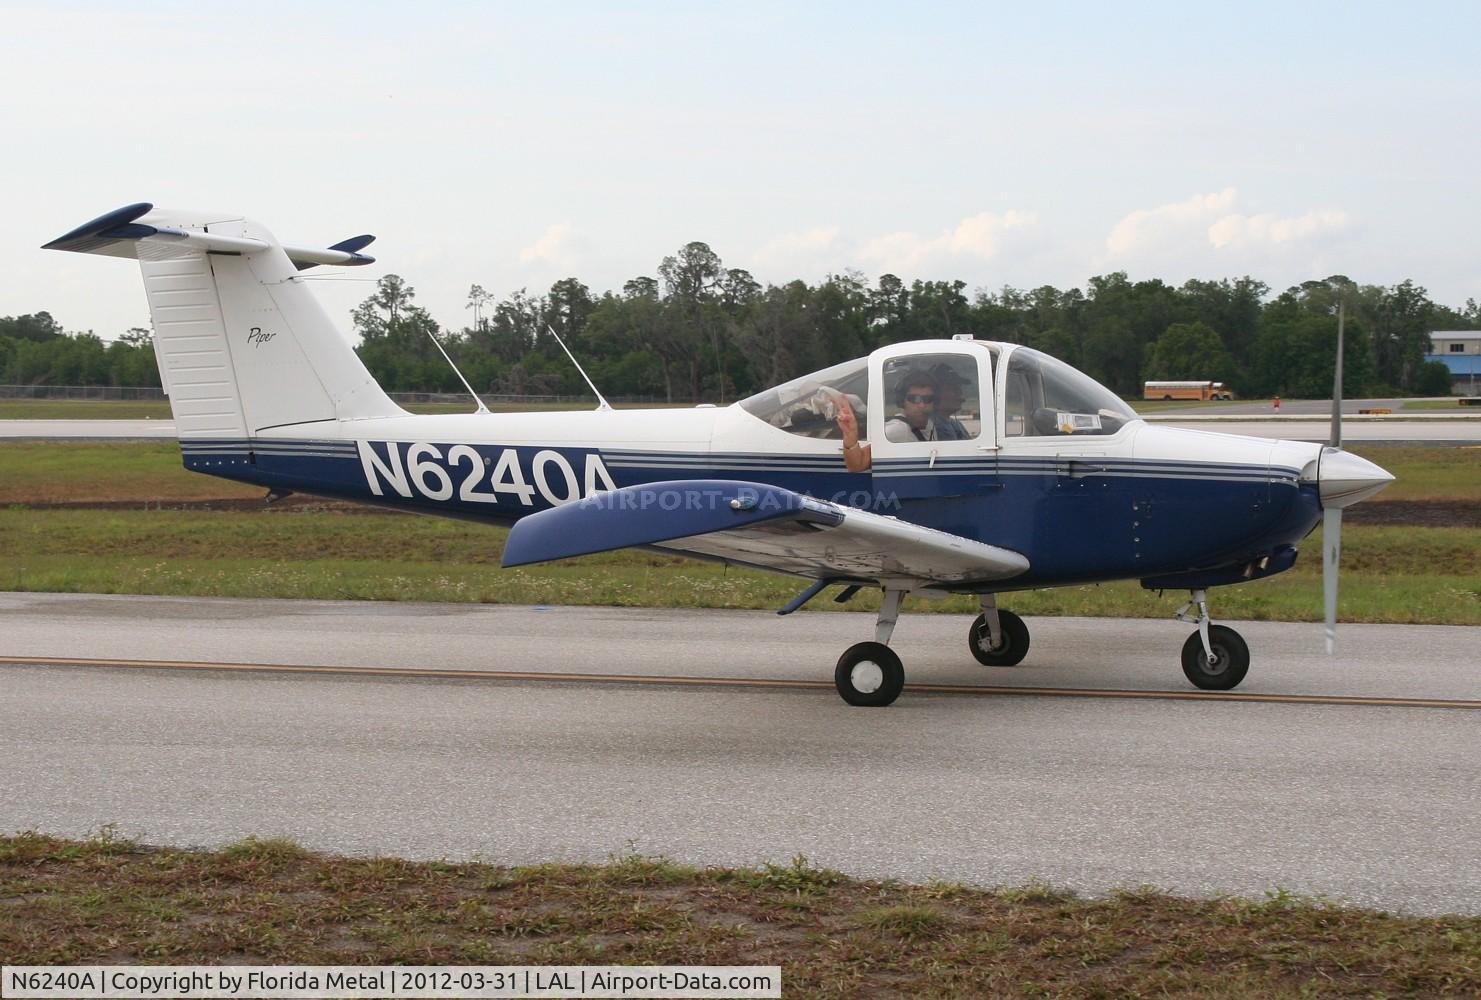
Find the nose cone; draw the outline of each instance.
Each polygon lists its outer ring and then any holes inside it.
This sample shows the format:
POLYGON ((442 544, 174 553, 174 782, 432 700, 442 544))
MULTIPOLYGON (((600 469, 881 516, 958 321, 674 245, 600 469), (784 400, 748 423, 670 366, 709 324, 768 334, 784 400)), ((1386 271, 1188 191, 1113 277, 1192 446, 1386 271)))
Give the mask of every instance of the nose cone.
POLYGON ((1392 482, 1394 477, 1376 464, 1340 449, 1323 448, 1319 461, 1317 479, 1320 500, 1324 509, 1342 508, 1371 497, 1392 482))

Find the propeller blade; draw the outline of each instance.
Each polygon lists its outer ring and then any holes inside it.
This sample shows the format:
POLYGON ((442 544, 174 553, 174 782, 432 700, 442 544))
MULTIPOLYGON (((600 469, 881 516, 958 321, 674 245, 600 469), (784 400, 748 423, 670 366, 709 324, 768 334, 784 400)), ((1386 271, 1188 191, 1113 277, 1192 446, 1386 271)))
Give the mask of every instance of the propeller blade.
MULTIPOLYGON (((1341 539, 1341 525, 1342 507, 1333 505, 1323 508, 1323 573, 1325 636, 1326 653, 1331 656, 1335 648, 1341 539)), ((1345 311, 1343 299, 1339 293, 1337 341, 1334 370, 1330 448, 1340 450, 1342 443, 1341 412, 1343 392, 1344 329, 1345 311)))
POLYGON ((1344 350, 1343 345, 1345 312, 1343 300, 1339 296, 1337 343, 1334 378, 1331 430, 1329 443, 1331 448, 1340 448, 1342 444, 1341 423, 1341 414, 1344 350))
POLYGON ((1330 507, 1323 510, 1323 582, 1325 605, 1325 625, 1326 653, 1333 654, 1335 647, 1339 569, 1341 548, 1341 529, 1342 507, 1330 507))

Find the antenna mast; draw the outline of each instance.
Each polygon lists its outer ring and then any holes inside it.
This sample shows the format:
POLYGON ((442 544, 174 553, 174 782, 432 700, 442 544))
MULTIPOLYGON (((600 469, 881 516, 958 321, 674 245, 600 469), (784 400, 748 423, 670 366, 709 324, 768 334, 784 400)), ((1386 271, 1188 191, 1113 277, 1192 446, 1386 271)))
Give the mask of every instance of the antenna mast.
POLYGON ((596 396, 599 402, 597 411, 609 411, 613 409, 603 396, 564 342, 548 322, 546 329, 556 340, 596 396))
POLYGON ((474 390, 452 360, 444 348, 429 328, 427 332, 429 337, 463 384, 465 388, 477 403, 476 413, 485 414, 490 412, 482 400, 474 390))

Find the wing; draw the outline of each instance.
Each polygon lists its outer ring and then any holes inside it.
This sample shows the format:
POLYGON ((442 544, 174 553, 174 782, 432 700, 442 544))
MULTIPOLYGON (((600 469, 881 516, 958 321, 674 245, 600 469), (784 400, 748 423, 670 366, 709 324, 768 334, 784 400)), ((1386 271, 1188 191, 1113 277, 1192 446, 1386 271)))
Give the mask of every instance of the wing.
POLYGON ((633 546, 655 546, 685 554, 814 579, 844 582, 946 587, 1007 579, 1027 571, 1030 562, 1017 552, 874 513, 827 502, 768 485, 728 480, 692 480, 647 484, 599 494, 523 518, 511 529, 501 564, 508 567, 633 546))

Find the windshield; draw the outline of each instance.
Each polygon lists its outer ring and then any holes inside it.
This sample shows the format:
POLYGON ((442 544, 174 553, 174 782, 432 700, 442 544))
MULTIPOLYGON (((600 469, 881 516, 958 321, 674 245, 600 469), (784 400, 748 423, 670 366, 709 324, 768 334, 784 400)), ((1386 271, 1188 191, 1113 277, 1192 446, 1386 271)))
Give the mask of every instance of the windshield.
POLYGON ((1115 433, 1129 421, 1140 419, 1131 408, 1116 395, 1080 371, 1052 357, 1031 349, 1019 347, 1009 357, 1005 398, 1006 436, 1045 436, 1071 434, 1109 435, 1115 433))
POLYGON ((868 393, 867 359, 856 359, 798 378, 772 389, 765 390, 741 401, 739 405, 749 413, 782 430, 813 438, 842 439, 836 420, 840 397, 847 396, 861 427, 866 425, 868 393))

